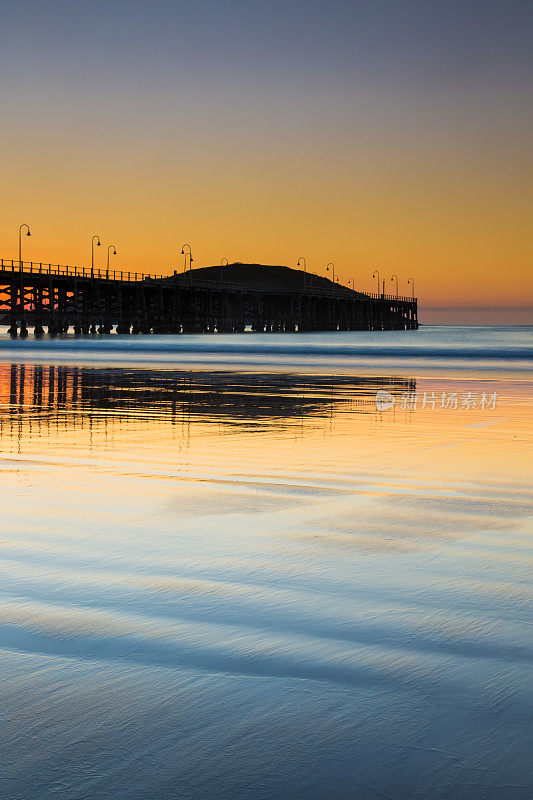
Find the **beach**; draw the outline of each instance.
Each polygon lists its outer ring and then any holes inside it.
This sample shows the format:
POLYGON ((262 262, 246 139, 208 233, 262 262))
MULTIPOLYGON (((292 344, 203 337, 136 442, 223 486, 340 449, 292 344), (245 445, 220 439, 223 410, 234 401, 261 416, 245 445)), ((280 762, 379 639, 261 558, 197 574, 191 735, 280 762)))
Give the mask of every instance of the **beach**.
POLYGON ((1 539, 0 640, 2 709, 0 794, 5 800, 107 798, 343 798, 404 800, 525 800, 533 795, 531 759, 531 550, 533 491, 530 480, 532 327, 440 327, 401 332, 195 336, 102 336, 16 341, 0 336, 0 430, 3 510, 1 539))

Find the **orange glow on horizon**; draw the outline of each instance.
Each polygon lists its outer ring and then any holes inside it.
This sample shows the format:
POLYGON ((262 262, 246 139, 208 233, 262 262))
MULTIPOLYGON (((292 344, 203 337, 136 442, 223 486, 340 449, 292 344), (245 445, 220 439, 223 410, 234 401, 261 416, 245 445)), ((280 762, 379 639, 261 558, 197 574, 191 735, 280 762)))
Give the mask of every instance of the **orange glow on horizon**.
POLYGON ((72 165, 57 152, 54 166, 44 155, 30 154, 20 180, 6 168, 11 200, 0 222, 0 257, 18 259, 18 225, 28 221, 33 236, 23 239, 23 259, 81 266, 90 266, 92 233, 100 235, 103 247, 95 248, 95 266, 105 267, 108 243, 116 244, 118 254, 110 259, 111 268, 164 274, 183 269, 182 243, 191 242, 195 267, 219 264, 222 257, 237 261, 294 266, 300 256, 306 255, 308 271, 326 276, 325 265, 332 260, 342 283, 355 276, 355 287, 363 291, 377 291, 373 271, 378 268, 389 292, 395 290, 390 275, 398 273, 400 294, 410 294, 407 278, 415 278, 416 294, 425 305, 446 307, 533 306, 533 273, 523 200, 526 187, 508 187, 505 215, 498 200, 505 187, 474 184, 475 176, 459 186, 449 179, 432 200, 425 198, 427 176, 422 169, 405 184, 401 174, 382 176, 378 186, 368 165, 366 175, 353 168, 343 172, 342 158, 329 178, 316 167, 301 165, 300 175, 283 168, 277 175, 265 166, 252 170, 250 163, 231 176, 231 163, 215 169, 202 164, 201 154, 197 155, 198 171, 183 175, 176 165, 164 177, 154 164, 141 164, 134 175, 118 162, 111 180, 88 159, 86 165, 72 165))

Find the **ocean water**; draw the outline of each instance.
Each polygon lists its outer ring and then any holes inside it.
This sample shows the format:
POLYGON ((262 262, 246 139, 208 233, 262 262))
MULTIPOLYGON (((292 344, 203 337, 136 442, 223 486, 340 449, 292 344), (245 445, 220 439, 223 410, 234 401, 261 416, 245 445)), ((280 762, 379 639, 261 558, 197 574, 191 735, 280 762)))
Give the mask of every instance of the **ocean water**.
POLYGON ((35 363, 62 363, 96 365, 145 365, 165 368, 177 366, 207 369, 266 370, 298 372, 321 371, 334 374, 364 370, 373 374, 380 370, 405 369, 424 374, 429 370, 472 373, 505 370, 530 374, 533 357, 532 327, 526 326, 428 326, 415 331, 402 331, 287 334, 239 334, 128 336, 121 335, 76 337, 72 334, 56 339, 28 339, 11 341, 7 335, 7 326, 0 327, 0 359, 5 352, 5 360, 35 363))
POLYGON ((7 800, 319 798, 412 800, 529 800, 533 795, 531 747, 532 696, 531 553, 533 502, 531 467, 533 328, 436 328, 408 332, 197 336, 119 336, 12 341, 0 335, 0 463, 3 501, 0 540, 0 798, 7 800))

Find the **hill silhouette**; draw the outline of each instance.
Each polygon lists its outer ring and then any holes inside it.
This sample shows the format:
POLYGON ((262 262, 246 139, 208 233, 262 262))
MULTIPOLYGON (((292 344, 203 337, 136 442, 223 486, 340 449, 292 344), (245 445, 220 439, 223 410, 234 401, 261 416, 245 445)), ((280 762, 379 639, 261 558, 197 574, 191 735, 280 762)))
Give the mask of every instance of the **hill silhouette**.
MULTIPOLYGON (((307 288, 320 289, 332 289, 334 284, 328 278, 282 265, 265 265, 254 263, 235 262, 224 266, 209 266, 192 270, 192 277, 201 280, 218 281, 222 280, 247 285, 254 288, 268 289, 281 288, 297 291, 307 288)), ((337 283, 337 289, 343 293, 361 295, 361 292, 355 292, 348 288, 337 283)), ((176 274, 179 281, 190 281, 189 272, 176 274)))

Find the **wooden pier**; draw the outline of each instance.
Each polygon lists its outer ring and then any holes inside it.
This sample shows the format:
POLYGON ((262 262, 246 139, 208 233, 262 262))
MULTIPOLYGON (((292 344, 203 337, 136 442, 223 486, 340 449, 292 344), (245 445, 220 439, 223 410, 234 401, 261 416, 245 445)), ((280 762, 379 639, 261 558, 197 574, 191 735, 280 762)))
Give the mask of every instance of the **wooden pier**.
POLYGON ((26 337, 32 325, 35 337, 60 335, 72 329, 75 334, 140 334, 214 333, 243 332, 247 327, 257 332, 380 330, 418 329, 417 298, 358 292, 323 279, 293 270, 289 271, 305 276, 301 285, 289 286, 270 284, 264 286, 226 280, 222 268, 219 280, 208 280, 198 277, 199 269, 166 277, 122 271, 82 268, 0 259, 0 313, 9 324, 9 332, 12 337, 26 337))

